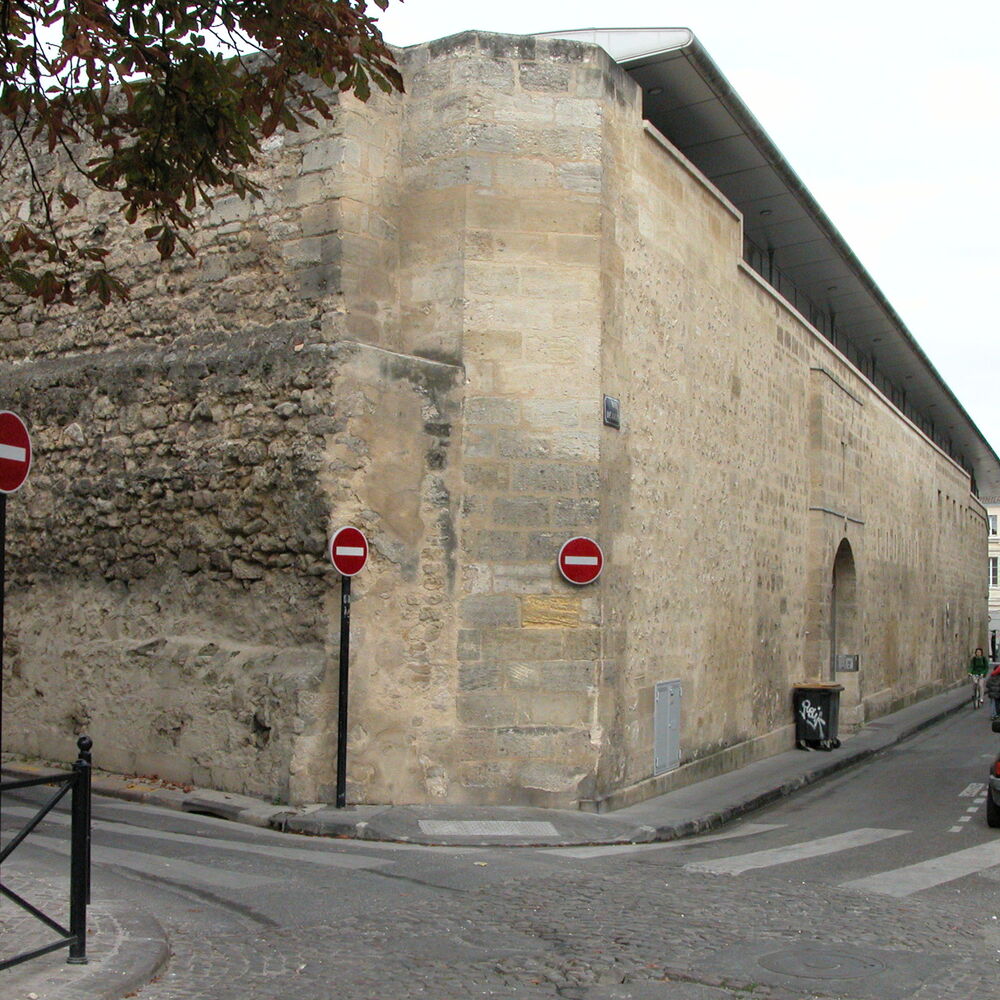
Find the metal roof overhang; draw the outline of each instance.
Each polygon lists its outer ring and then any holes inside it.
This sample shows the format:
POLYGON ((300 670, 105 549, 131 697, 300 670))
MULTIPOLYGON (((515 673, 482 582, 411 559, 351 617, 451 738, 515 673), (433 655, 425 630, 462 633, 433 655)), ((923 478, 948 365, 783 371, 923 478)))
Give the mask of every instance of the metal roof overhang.
POLYGON ((760 248, 773 251, 774 263, 814 304, 836 315, 836 329, 851 339, 858 349, 875 358, 878 368, 906 393, 909 404, 932 420, 938 433, 951 438, 952 451, 972 472, 981 495, 1000 495, 1000 459, 932 364, 862 264, 689 29, 681 28, 647 28, 643 29, 579 29, 537 36, 597 43, 642 87, 644 117, 688 158, 742 213, 745 235, 760 248))

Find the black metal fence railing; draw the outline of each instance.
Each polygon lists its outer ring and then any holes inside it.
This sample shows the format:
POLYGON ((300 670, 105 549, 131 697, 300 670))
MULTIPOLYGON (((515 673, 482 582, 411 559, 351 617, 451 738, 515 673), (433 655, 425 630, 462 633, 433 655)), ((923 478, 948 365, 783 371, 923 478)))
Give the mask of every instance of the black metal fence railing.
POLYGON ((33 787, 57 785, 56 790, 24 826, 0 851, 0 866, 32 832, 52 809, 71 791, 71 842, 69 908, 69 930, 0 881, 0 893, 58 935, 58 939, 9 958, 0 958, 0 971, 68 946, 68 963, 86 964, 87 907, 90 901, 91 753, 92 741, 84 735, 78 739, 79 758, 73 765, 71 771, 34 778, 0 783, 0 794, 33 787))

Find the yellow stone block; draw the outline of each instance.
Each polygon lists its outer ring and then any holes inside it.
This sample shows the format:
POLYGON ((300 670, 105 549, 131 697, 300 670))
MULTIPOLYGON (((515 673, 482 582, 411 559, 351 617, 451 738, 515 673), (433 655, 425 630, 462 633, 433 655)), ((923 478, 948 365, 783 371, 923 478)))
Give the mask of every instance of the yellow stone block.
POLYGON ((522 600, 522 623, 524 627, 552 627, 575 628, 580 624, 580 598, 553 596, 535 596, 529 595, 522 600))

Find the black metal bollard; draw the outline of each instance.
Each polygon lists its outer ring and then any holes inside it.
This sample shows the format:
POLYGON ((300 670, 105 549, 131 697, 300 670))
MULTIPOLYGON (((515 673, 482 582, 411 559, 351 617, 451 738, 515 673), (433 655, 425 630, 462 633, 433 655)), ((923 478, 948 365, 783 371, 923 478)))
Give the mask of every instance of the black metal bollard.
POLYGON ((78 738, 79 759, 72 765, 75 776, 71 808, 70 920, 70 933, 73 939, 70 944, 68 962, 72 964, 86 964, 87 906, 90 900, 91 756, 92 740, 86 736, 78 738))

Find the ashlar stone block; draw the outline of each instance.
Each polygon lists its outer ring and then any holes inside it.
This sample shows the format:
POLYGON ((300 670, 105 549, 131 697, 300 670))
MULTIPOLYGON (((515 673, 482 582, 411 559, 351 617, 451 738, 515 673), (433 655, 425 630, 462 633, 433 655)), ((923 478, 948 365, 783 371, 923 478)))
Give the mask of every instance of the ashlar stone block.
POLYGON ((556 503, 553 518, 554 523, 558 525, 575 526, 593 525, 599 520, 601 505, 599 500, 595 498, 581 498, 583 499, 560 500, 556 503))
POLYGON ((530 492, 569 493, 577 489, 580 473, 580 466, 567 463, 520 461, 513 466, 511 481, 512 488, 517 491, 530 492))
POLYGON ((559 629, 523 629, 499 628, 483 634, 483 649, 484 657, 496 660, 527 660, 531 661, 558 660, 565 658, 566 640, 575 630, 559 629))
POLYGON ((494 662, 483 661, 462 663, 459 668, 459 688, 460 692, 494 691, 499 688, 501 675, 500 666, 494 662))
POLYGON ((526 595, 521 601, 521 620, 524 628, 576 628, 580 623, 580 598, 551 595, 526 595))
POLYGON ((528 91, 555 92, 564 92, 568 91, 573 78, 570 66, 558 63, 540 62, 520 63, 519 70, 519 82, 522 89, 528 91))
POLYGON ((465 598, 460 605, 460 616, 463 624, 468 627, 477 628, 519 625, 521 616, 519 602, 515 596, 500 594, 478 594, 465 598))
POLYGON ((495 500, 493 510, 495 524, 515 527, 534 528, 546 526, 550 519, 550 505, 548 500, 528 497, 508 497, 495 500))

